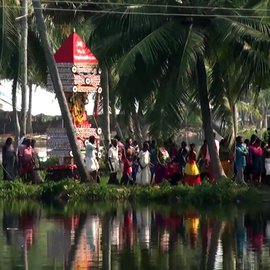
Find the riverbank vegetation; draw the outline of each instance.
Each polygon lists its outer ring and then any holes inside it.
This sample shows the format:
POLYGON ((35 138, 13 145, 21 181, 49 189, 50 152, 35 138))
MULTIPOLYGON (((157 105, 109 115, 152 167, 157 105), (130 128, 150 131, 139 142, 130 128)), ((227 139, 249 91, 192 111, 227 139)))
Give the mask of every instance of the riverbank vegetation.
POLYGON ((26 184, 18 180, 11 182, 0 181, 0 199, 29 199, 42 201, 81 202, 108 201, 114 202, 117 201, 152 202, 173 203, 198 206, 203 205, 234 204, 258 204, 267 202, 269 199, 270 189, 267 187, 259 187, 244 185, 240 185, 230 180, 223 180, 213 184, 206 181, 199 186, 192 187, 185 185, 172 186, 166 183, 159 186, 115 186, 104 184, 82 184, 72 180, 68 179, 58 182, 45 182, 39 185, 34 185, 26 184))

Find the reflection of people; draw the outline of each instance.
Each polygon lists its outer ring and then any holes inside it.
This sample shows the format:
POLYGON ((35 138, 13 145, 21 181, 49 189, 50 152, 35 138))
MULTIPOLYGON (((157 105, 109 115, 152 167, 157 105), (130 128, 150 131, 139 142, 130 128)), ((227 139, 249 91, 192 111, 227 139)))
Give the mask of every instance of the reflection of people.
POLYGON ((199 220, 200 219, 196 216, 189 216, 185 222, 185 224, 186 230, 189 235, 190 239, 190 244, 192 249, 193 247, 193 250, 196 246, 198 234, 199 220))
POLYGON ((148 207, 143 207, 145 208, 139 209, 136 212, 136 218, 138 230, 138 235, 140 243, 143 247, 148 249, 150 246, 150 237, 151 219, 151 212, 148 207))
POLYGON ((135 243, 134 240, 133 222, 133 218, 132 211, 128 210, 125 210, 124 214, 124 218, 122 230, 123 238, 123 244, 125 245, 124 248, 127 247, 131 248, 132 247, 133 247, 135 243))
POLYGON ((262 217, 261 214, 257 214, 256 216, 252 216, 246 215, 245 219, 245 223, 247 230, 247 235, 248 241, 253 249, 256 251, 258 251, 262 249, 264 238, 264 231, 265 221, 262 217))
POLYGON ((5 143, 2 148, 2 156, 3 174, 3 179, 6 180, 13 180, 15 177, 16 157, 16 153, 13 146, 13 141, 11 137, 8 137, 5 143))
POLYGON ((12 232, 13 232, 15 231, 13 230, 18 228, 18 219, 17 215, 8 211, 4 209, 3 212, 3 230, 5 231, 7 243, 9 245, 13 244, 12 243, 12 232))
POLYGON ((24 245, 29 249, 33 244, 34 238, 35 224, 37 220, 37 214, 36 210, 32 210, 31 212, 29 209, 29 211, 21 213, 19 217, 19 229, 22 230, 24 238, 24 245))
POLYGON ((246 231, 244 221, 244 214, 245 213, 241 212, 237 215, 237 217, 235 221, 235 230, 236 236, 237 252, 237 256, 240 261, 243 257, 245 247, 246 239, 246 231))
POLYGON ((94 136, 90 136, 89 138, 89 142, 86 142, 86 146, 85 151, 86 149, 85 159, 86 163, 86 167, 90 175, 90 176, 94 182, 97 182, 97 178, 99 166, 97 158, 97 149, 95 143, 95 138, 94 136))

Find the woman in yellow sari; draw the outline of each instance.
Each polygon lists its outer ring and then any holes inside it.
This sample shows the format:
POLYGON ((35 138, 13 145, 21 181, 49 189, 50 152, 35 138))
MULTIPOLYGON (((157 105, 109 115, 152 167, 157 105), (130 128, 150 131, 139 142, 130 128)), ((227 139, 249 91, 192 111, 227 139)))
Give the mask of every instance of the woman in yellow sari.
POLYGON ((188 184, 192 186, 195 185, 197 185, 201 183, 200 173, 196 163, 196 159, 195 144, 190 144, 190 150, 187 157, 187 162, 185 167, 184 174, 183 182, 188 184))

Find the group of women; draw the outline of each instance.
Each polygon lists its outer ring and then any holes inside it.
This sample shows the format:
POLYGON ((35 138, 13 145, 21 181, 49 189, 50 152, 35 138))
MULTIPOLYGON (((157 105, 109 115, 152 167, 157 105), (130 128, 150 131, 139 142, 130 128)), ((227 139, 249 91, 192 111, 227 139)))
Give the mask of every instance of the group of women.
POLYGON ((6 180, 13 180, 18 174, 22 178, 24 182, 38 183, 42 181, 39 171, 39 160, 37 152, 35 150, 35 146, 36 140, 24 137, 19 141, 17 149, 15 149, 13 140, 11 137, 7 137, 5 144, 2 147, 2 157, 3 179, 6 180))
POLYGON ((234 167, 236 178, 239 181, 244 183, 249 182, 255 184, 263 182, 266 184, 270 184, 270 139, 269 137, 267 143, 262 140, 255 134, 253 134, 250 139, 243 139, 243 137, 239 136, 236 138, 235 157, 235 167, 234 167))
POLYGON ((180 181, 188 183, 190 185, 201 184, 200 172, 196 164, 196 159, 195 144, 191 144, 189 150, 186 146, 185 142, 182 143, 180 148, 178 149, 172 144, 165 144, 161 147, 157 147, 155 140, 144 142, 141 149, 139 149, 137 142, 132 141, 129 137, 124 145, 118 138, 114 138, 108 151, 108 163, 110 171, 110 176, 108 184, 136 184, 140 185, 155 184, 159 184, 165 181, 169 181, 172 185, 176 185, 180 181), (120 182, 117 178, 119 171, 122 175, 120 182))
MULTIPOLYGON (((157 148, 155 140, 144 142, 141 151, 136 142, 134 143, 130 138, 126 140, 126 144, 122 143, 119 138, 115 138, 112 143, 108 153, 108 161, 111 173, 108 184, 118 184, 117 173, 122 172, 121 184, 158 184, 167 181, 174 185, 178 184, 179 182, 186 183, 190 185, 198 185, 206 176, 210 181, 214 181, 213 170, 209 153, 208 144, 205 139, 197 154, 195 144, 190 144, 188 148, 184 140, 179 147, 171 141, 167 141, 163 146, 157 148)), ((244 141, 242 137, 238 136, 234 145, 230 146, 228 138, 224 138, 219 141, 215 139, 215 143, 214 147, 218 154, 225 173, 227 177, 234 178, 239 182, 244 184, 247 182, 260 183, 262 180, 270 183, 270 138, 268 144, 260 140, 256 135, 252 135, 250 139, 244 141)))

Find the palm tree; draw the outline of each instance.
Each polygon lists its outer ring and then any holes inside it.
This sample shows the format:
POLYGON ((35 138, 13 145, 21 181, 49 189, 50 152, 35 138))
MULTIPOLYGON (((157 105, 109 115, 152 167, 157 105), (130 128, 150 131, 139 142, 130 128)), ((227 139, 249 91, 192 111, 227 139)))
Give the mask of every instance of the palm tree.
MULTIPOLYGON (((46 70, 44 54, 37 34, 33 28, 31 28, 31 24, 32 16, 27 16, 21 17, 20 9, 20 5, 18 1, 8 0, 6 3, 7 6, 1 6, 0 9, 2 30, 0 34, 0 79, 8 79, 13 81, 12 88, 12 100, 15 137, 18 138, 20 131, 25 133, 23 125, 26 120, 32 120, 29 118, 24 116, 24 121, 21 121, 21 129, 20 126, 17 107, 17 85, 26 83, 26 72, 29 79, 35 82, 35 84, 43 85, 46 80, 46 70), (27 43, 27 54, 21 49, 20 42, 21 44, 20 26, 19 22, 24 19, 28 19, 30 27, 28 29, 28 33, 24 39, 25 47, 27 43), (20 59, 24 58, 23 65, 23 69, 20 65, 20 59), (27 69, 23 75, 21 71, 25 70, 24 66, 27 64, 27 69), (20 57, 23 53, 24 57, 20 57), (27 37, 28 37, 28 41, 26 42, 27 37)), ((24 115, 24 111, 26 110, 26 94, 25 90, 27 87, 22 88, 23 103, 21 115, 24 115)))
POLYGON ((75 162, 76 162, 81 179, 82 182, 88 181, 88 174, 84 165, 83 161, 75 135, 74 128, 67 103, 58 71, 56 65, 50 46, 47 35, 47 31, 42 12, 41 2, 32 0, 33 4, 37 27, 43 46, 50 75, 51 76, 54 88, 59 104, 62 115, 66 128, 67 134, 69 141, 74 157, 75 162))
POLYGON ((151 1, 135 5, 131 3, 116 8, 120 14, 115 14, 113 8, 106 14, 96 16, 91 25, 92 30, 91 41, 94 52, 101 58, 105 58, 108 63, 117 63, 120 78, 126 79, 139 69, 136 65, 138 59, 145 63, 147 73, 159 65, 161 71, 152 76, 147 80, 153 82, 154 87, 144 88, 144 91, 152 92, 154 90, 163 91, 160 87, 162 79, 169 79, 168 72, 171 68, 170 64, 174 64, 176 75, 175 86, 182 95, 191 96, 189 89, 196 82, 196 91, 199 97, 203 124, 203 129, 208 142, 215 178, 219 178, 224 175, 215 147, 212 123, 212 117, 210 109, 209 90, 212 84, 208 80, 207 72, 209 68, 214 68, 216 63, 222 64, 219 56, 225 46, 230 48, 229 58, 231 62, 241 63, 239 67, 246 76, 253 78, 259 74, 262 80, 269 72, 267 61, 269 42, 269 24, 250 16, 254 13, 253 6, 259 2, 240 1, 217 1, 213 2, 205 1, 180 1, 160 1, 159 5, 153 5, 151 1), (156 16, 159 12, 160 16, 156 16))
POLYGON ((27 84, 28 66, 27 62, 28 56, 27 58, 28 52, 28 24, 27 20, 28 12, 28 1, 26 0, 22 0, 21 3, 21 8, 22 12, 20 20, 21 20, 21 44, 20 49, 21 47, 20 54, 20 61, 21 83, 22 100, 21 113, 21 120, 20 118, 21 126, 21 134, 26 134, 26 110, 27 84))
POLYGON ((0 14, 2 29, 0 32, 0 79, 10 79, 13 81, 12 88, 12 97, 13 117, 15 136, 17 138, 19 137, 20 129, 19 120, 17 110, 17 94, 16 92, 19 79, 19 45, 18 47, 19 41, 18 29, 16 24, 14 24, 15 18, 20 15, 19 10, 19 6, 17 1, 11 1, 11 0, 7 3, 11 5, 4 8, 4 5, 0 7, 0 14))

